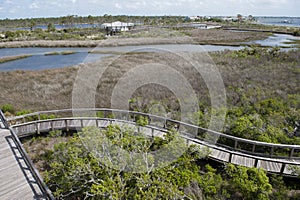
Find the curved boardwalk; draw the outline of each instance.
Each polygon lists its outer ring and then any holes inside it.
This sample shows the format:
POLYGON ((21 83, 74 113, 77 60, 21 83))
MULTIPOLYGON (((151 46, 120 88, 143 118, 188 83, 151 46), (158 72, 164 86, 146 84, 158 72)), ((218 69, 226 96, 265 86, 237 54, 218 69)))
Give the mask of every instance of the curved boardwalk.
POLYGON ((31 161, 28 157, 23 147, 14 131, 10 129, 6 119, 3 114, 0 109, 0 200, 23 199, 29 200, 32 199, 55 199, 51 193, 51 192, 43 182, 38 172, 31 161))
POLYGON ((295 145, 273 144, 248 140, 216 132, 182 122, 148 114, 129 111, 106 109, 69 109, 65 110, 60 110, 39 112, 12 118, 7 122, 0 111, 0 199, 54 199, 51 192, 43 182, 27 155, 20 142, 19 138, 30 135, 57 130, 69 131, 72 130, 80 131, 84 126, 95 126, 101 128, 105 128, 111 124, 123 125, 132 127, 136 132, 141 131, 145 134, 151 137, 156 136, 161 137, 171 129, 176 129, 186 141, 186 145, 198 145, 202 148, 210 151, 209 158, 222 163, 231 163, 244 166, 262 168, 271 173, 277 173, 286 176, 297 176, 291 167, 300 167, 300 145, 295 145), (136 121, 141 116, 148 118, 149 124, 144 127, 137 126, 136 121), (207 136, 213 136, 218 139, 214 143, 207 141, 207 136), (50 114, 52 119, 41 120, 41 118, 49 118, 50 114))
POLYGON ((293 167, 300 167, 300 145, 295 145, 273 144, 249 140, 232 136, 209 130, 182 122, 149 114, 130 111, 126 111, 109 109, 69 109, 65 110, 60 110, 39 112, 13 118, 9 120, 13 129, 19 137, 30 135, 35 133, 48 132, 52 130, 61 130, 65 131, 74 130, 80 130, 86 126, 95 126, 100 128, 104 128, 111 124, 130 126, 136 130, 141 129, 147 136, 162 136, 171 129, 176 129, 186 141, 187 145, 195 144, 203 148, 209 149, 210 153, 209 158, 222 163, 231 163, 244 166, 262 168, 271 173, 277 173, 286 176, 299 176, 294 173, 293 167), (148 118, 149 124, 144 127, 137 127, 135 121, 141 116, 148 118), (52 115, 53 119, 39 120, 48 115, 52 115), (217 138, 216 142, 207 141, 207 137, 217 138), (95 117, 100 114, 102 117, 95 117))
POLYGON ((0 129, 0 190, 0 200, 8 199, 6 200, 17 199, 45 199, 45 198, 30 169, 26 163, 17 146, 11 135, 10 130, 6 129, 0 129))

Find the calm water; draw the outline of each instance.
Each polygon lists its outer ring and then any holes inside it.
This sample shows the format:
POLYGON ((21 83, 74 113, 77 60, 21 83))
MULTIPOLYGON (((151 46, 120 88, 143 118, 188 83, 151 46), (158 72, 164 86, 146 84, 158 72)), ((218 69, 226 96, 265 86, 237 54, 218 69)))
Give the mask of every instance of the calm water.
POLYGON ((256 17, 258 23, 270 25, 288 26, 293 26, 300 27, 300 17, 256 17))
POLYGON ((178 52, 183 51, 192 52, 215 51, 221 51, 226 49, 233 50, 238 50, 244 47, 228 47, 224 46, 202 45, 175 45, 156 45, 134 46, 111 47, 95 48, 96 49, 88 48, 6 48, 0 49, 0 57, 7 56, 27 54, 34 55, 30 57, 0 64, 0 71, 8 71, 20 69, 23 70, 38 70, 64 67, 76 65, 82 63, 93 62, 113 54, 101 53, 87 53, 92 50, 105 52, 120 53, 135 51, 140 52, 155 52, 164 50, 169 51, 178 52), (45 56, 45 53, 54 52, 63 52, 65 51, 71 51, 76 52, 75 54, 65 55, 55 55, 45 56))
MULTIPOLYGON (((56 24, 54 25, 56 29, 60 29, 75 28, 100 28, 103 26, 100 24, 82 24, 66 25, 62 25, 56 24)), ((0 26, 0 30, 4 30, 2 31, 9 30, 30 30, 30 27, 11 28, 1 28, 0 26)), ((34 26, 34 29, 37 29, 38 28, 46 30, 47 29, 47 25, 37 25, 39 26, 34 26)))
MULTIPOLYGON (((59 68, 76 65, 81 63, 92 62, 96 61, 105 57, 113 55, 113 53, 121 53, 134 51, 139 52, 157 52, 161 51, 182 52, 203 52, 222 51, 226 49, 231 50, 238 50, 245 47, 218 46, 214 45, 202 45, 182 44, 184 45, 176 44, 170 44, 168 45, 153 45, 131 46, 110 47, 88 48, 6 48, 0 49, 0 57, 27 54, 33 55, 34 56, 23 59, 8 62, 0 64, 0 71, 8 71, 20 69, 23 70, 39 70, 44 69, 59 68), (75 54, 65 55, 57 55, 45 56, 46 53, 53 52, 63 52, 65 51, 71 51, 76 52, 75 54), (99 53, 88 53, 93 50, 99 53)), ((279 46, 292 47, 287 44, 283 43, 296 39, 300 39, 299 37, 290 36, 290 35, 275 34, 275 35, 263 40, 256 41, 252 42, 266 46, 279 46)))
POLYGON ((267 38, 268 39, 254 41, 250 42, 247 42, 247 44, 260 44, 262 46, 270 46, 274 47, 278 46, 279 47, 292 47, 294 46, 290 44, 286 44, 286 42, 290 42, 294 40, 300 40, 300 37, 296 37, 291 35, 281 34, 274 34, 274 35, 267 38))

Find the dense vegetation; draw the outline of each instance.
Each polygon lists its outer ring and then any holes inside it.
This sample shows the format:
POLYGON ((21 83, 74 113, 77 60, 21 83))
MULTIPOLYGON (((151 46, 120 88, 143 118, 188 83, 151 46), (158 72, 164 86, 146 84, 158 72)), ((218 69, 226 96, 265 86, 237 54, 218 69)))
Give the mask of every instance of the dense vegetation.
POLYGON ((153 158, 148 152, 157 150, 165 146, 172 140, 177 140, 176 145, 167 147, 175 152, 177 148, 183 147, 185 143, 175 133, 169 133, 163 138, 147 138, 141 133, 134 133, 128 127, 110 126, 106 129, 101 130, 91 127, 84 128, 82 133, 78 133, 66 140, 61 138, 61 133, 53 131, 48 138, 39 137, 31 139, 24 144, 31 154, 34 161, 38 164, 47 184, 58 199, 82 199, 86 198, 97 199, 290 199, 298 197, 290 193, 281 177, 273 175, 267 176, 265 171, 261 169, 249 168, 227 164, 216 169, 207 164, 206 156, 210 152, 191 145, 184 154, 166 167, 158 168, 151 168, 158 160, 153 158), (113 145, 129 151, 131 154, 144 152, 146 156, 134 159, 130 156, 126 158, 122 157, 127 163, 121 171, 113 166, 119 165, 120 157, 116 148, 108 153, 104 146, 108 143, 104 138, 108 138, 113 145), (133 166, 144 169, 144 173, 135 173, 128 170, 133 166), (92 141, 92 146, 87 145, 87 141, 92 141), (98 148, 102 145, 104 149, 98 148), (51 147, 47 146, 52 143, 51 147))

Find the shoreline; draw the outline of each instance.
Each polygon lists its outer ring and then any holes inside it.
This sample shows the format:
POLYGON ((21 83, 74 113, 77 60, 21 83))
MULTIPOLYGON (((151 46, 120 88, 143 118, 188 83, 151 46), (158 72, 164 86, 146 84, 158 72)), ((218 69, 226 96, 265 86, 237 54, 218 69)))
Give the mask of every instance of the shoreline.
POLYGON ((37 47, 54 48, 58 47, 60 48, 67 47, 71 48, 72 47, 84 48, 95 47, 107 47, 139 45, 172 44, 197 44, 189 37, 184 37, 180 38, 115 38, 104 40, 53 40, 49 41, 45 40, 27 41, 0 42, 0 48, 24 48, 37 47))
POLYGON ((122 37, 122 35, 115 37, 109 37, 103 40, 42 40, 20 41, 12 41, 0 42, 0 48, 16 48, 43 47, 47 48, 64 47, 68 48, 75 47, 81 48, 105 47, 128 46, 148 45, 167 44, 188 44, 211 45, 234 46, 239 46, 243 45, 243 42, 248 41, 264 39, 268 37, 268 33, 264 32, 237 32, 235 33, 229 30, 224 29, 204 30, 196 30, 187 31, 184 36, 180 36, 164 37, 160 36, 154 37, 133 37, 122 37))

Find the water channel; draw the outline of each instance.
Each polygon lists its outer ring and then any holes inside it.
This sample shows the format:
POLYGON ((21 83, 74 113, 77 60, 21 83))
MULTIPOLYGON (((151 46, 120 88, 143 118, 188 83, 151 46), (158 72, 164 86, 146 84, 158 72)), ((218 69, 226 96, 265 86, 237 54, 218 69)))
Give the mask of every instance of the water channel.
MULTIPOLYGON (((185 44, 166 44, 164 45, 152 45, 130 46, 107 47, 87 48, 39 48, 41 47, 33 48, 6 48, 0 49, 0 57, 12 56, 28 54, 33 56, 26 58, 7 62, 0 64, 0 71, 23 70, 38 70, 64 67, 76 65, 82 63, 91 62, 116 54, 134 51, 141 52, 152 52, 164 50, 174 52, 201 52, 205 51, 209 52, 216 51, 222 51, 226 49, 231 50, 238 50, 244 48, 243 46, 234 46, 205 45, 185 44), (72 54, 62 55, 65 53, 63 52, 75 52, 72 54), (53 52, 57 52, 54 55, 53 52)), ((249 44, 259 44, 263 46, 269 46, 274 47, 276 46, 293 48, 293 45, 285 43, 294 40, 299 40, 300 38, 289 35, 279 34, 275 34, 264 40, 253 41, 249 44)))

